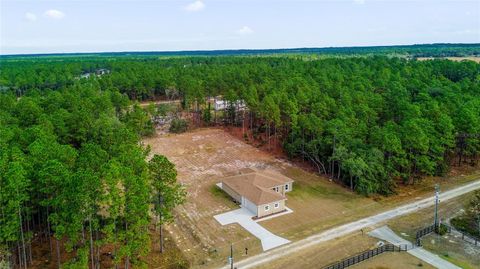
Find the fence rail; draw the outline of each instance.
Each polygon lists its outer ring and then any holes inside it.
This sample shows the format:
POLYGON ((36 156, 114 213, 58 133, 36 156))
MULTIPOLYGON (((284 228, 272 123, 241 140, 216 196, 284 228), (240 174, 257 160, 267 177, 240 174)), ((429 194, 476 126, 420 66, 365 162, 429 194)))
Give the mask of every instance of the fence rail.
POLYGON ((435 231, 435 225, 431 225, 417 231, 416 234, 416 240, 418 240, 422 237, 431 233, 435 231))
POLYGON ((356 255, 325 267, 323 269, 341 269, 346 268, 353 265, 381 254, 385 252, 395 252, 406 251, 412 248, 414 246, 404 245, 400 245, 396 246, 392 244, 386 244, 381 246, 374 249, 368 250, 356 255))
POLYGON ((417 231, 416 234, 416 244, 417 246, 421 246, 421 239, 422 237, 427 235, 435 231, 435 224, 428 226, 417 231))
POLYGON ((474 244, 476 246, 480 246, 480 238, 479 238, 475 236, 457 229, 456 228, 446 224, 444 224, 449 230, 453 230, 456 232, 461 234, 462 236, 462 240, 463 240, 470 243, 474 244))

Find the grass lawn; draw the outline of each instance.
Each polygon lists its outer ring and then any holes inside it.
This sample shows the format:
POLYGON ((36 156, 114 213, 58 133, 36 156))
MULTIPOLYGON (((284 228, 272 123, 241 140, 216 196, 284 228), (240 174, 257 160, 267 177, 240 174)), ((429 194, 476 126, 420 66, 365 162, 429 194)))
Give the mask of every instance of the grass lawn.
MULTIPOLYGON (((358 233, 314 246, 306 250, 261 266, 262 269, 287 268, 295 269, 320 268, 349 257, 368 249, 375 247, 378 240, 368 236, 358 233)), ((351 267, 357 269, 363 268, 382 269, 406 269, 421 268, 431 269, 435 268, 405 252, 397 253, 387 252, 351 267)))
POLYGON ((423 261, 405 252, 389 252, 380 255, 376 257, 350 267, 352 269, 413 269, 417 268, 430 269, 436 268, 423 261))
MULTIPOLYGON (((277 157, 250 145, 220 129, 207 128, 176 135, 166 135, 147 138, 142 142, 151 147, 153 153, 164 154, 176 165, 179 181, 185 185, 188 193, 186 204, 176 209, 176 221, 167 228, 173 239, 193 266, 191 267, 206 268, 224 265, 229 254, 231 243, 234 247, 234 256, 239 259, 262 252, 260 241, 238 225, 221 226, 213 216, 239 207, 214 185, 225 175, 246 167, 268 167, 276 170, 295 180, 292 192, 288 194, 286 204, 294 213, 263 221, 261 225, 278 235, 293 241, 301 239, 329 228, 375 214, 413 200, 432 195, 434 183, 440 183, 443 191, 479 177, 458 175, 454 178, 428 178, 415 186, 400 186, 398 195, 387 197, 363 197, 325 178, 303 170, 287 160, 277 157), (245 255, 245 248, 248 248, 248 255, 245 255)), ((356 252, 364 249, 356 248, 356 252)))
MULTIPOLYGON (((480 268, 480 249, 462 240, 461 237, 453 233, 442 236, 434 234, 428 235, 421 240, 424 248, 463 268, 480 268)), ((431 208, 422 210, 393 220, 387 223, 397 234, 412 242, 415 240, 415 234, 417 229, 433 224, 433 207, 431 208)), ((441 201, 439 208, 439 215, 441 219, 447 219, 452 217, 459 213, 474 194, 470 193, 443 203, 441 201)))

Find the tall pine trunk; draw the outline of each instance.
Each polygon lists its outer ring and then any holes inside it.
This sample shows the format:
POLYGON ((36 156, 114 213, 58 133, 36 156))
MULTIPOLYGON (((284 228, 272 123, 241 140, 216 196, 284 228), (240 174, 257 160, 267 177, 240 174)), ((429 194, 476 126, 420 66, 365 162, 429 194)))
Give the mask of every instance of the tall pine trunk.
POLYGON ((60 250, 59 241, 56 237, 55 239, 56 243, 56 251, 57 261, 57 265, 59 269, 61 268, 61 263, 60 250))
POLYGON ((91 268, 94 269, 94 257, 93 240, 92 228, 91 221, 91 216, 89 219, 89 225, 90 241, 90 248, 91 264, 91 268))
MULTIPOLYGON (((127 256, 125 258, 125 269, 128 269, 129 267, 129 254, 127 254, 127 256)), ((128 235, 128 224, 125 220, 125 231, 128 235)), ((128 245, 128 237, 125 241, 125 245, 128 245)))
POLYGON ((19 206, 18 210, 18 214, 20 223, 20 228, 22 244, 22 252, 24 268, 27 268, 26 249, 25 246, 25 241, 23 227, 23 220, 21 212, 21 208, 19 206))
MULTIPOLYGON (((31 236, 28 241, 29 259, 29 264, 32 264, 33 260, 32 253, 32 236, 31 236)), ((27 222, 27 233, 30 233, 30 225, 28 219, 27 222)), ((34 218, 32 216, 32 225, 33 227, 33 222, 34 218)))
POLYGON ((49 218, 49 208, 47 205, 47 213, 46 217, 47 225, 47 231, 49 243, 50 249, 50 255, 53 256, 53 247, 51 237, 51 230, 49 218))
POLYGON ((164 225, 160 224, 160 252, 163 253, 164 251, 164 241, 163 226, 164 225))

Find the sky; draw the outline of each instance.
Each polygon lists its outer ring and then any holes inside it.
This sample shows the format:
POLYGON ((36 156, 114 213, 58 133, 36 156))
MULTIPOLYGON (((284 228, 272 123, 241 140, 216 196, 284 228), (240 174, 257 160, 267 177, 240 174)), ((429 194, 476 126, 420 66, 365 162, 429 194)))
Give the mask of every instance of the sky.
POLYGON ((0 54, 58 53, 79 52, 211 50, 222 49, 253 49, 354 46, 441 43, 480 43, 480 0, 383 0, 183 0, 0 0, 0 54))

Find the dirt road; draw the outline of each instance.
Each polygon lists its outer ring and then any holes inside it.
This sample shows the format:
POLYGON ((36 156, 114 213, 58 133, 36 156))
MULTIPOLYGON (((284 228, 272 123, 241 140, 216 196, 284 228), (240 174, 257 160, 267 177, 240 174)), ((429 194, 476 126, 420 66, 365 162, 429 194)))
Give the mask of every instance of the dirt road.
MULTIPOLYGON (((317 244, 341 237, 364 228, 372 226, 394 218, 414 212, 421 209, 427 208, 433 205, 434 201, 433 197, 416 201, 384 212, 376 215, 353 222, 345 224, 311 236, 306 238, 260 254, 235 263, 235 267, 241 269, 248 268, 252 268, 288 255, 297 252, 301 251, 317 244)), ((480 180, 476 181, 448 191, 444 192, 440 194, 440 202, 449 200, 480 188, 480 180)))

